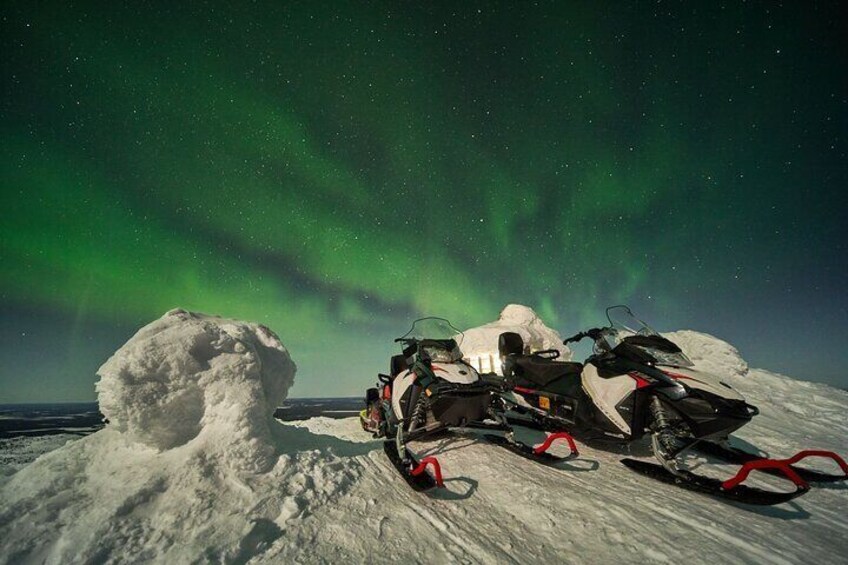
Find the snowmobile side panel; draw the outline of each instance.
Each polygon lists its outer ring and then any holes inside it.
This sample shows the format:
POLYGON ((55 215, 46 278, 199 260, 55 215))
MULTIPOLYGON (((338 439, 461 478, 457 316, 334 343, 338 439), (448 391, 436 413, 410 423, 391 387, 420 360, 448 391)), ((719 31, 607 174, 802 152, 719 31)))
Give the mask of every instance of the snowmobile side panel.
POLYGON ((611 377, 601 377, 598 373, 597 368, 591 363, 587 363, 582 374, 582 386, 600 412, 626 436, 632 436, 630 422, 626 421, 615 408, 619 403, 636 389, 636 381, 627 374, 611 377))
POLYGON ((694 474, 687 471, 681 471, 681 475, 675 475, 660 465, 648 462, 625 458, 620 461, 630 469, 641 474, 668 484, 679 486, 700 493, 751 505, 773 505, 787 502, 808 492, 809 487, 798 486, 794 492, 784 492, 768 491, 740 484, 729 489, 723 489, 721 480, 694 474))
POLYGON ((417 378, 413 371, 407 370, 398 375, 395 379, 392 388, 392 408, 395 414, 398 419, 405 418, 405 413, 409 406, 408 402, 409 398, 409 392, 410 388, 417 378))
POLYGON ((684 419, 695 437, 706 438, 723 437, 735 431, 750 421, 752 416, 748 409, 748 404, 743 400, 727 399, 703 390, 691 390, 689 396, 676 400, 667 400, 668 404, 684 419))
POLYGON ((486 418, 487 410, 492 402, 491 392, 459 391, 446 393, 439 391, 431 397, 430 404, 435 419, 448 426, 455 426, 460 427, 476 421, 482 421, 486 418))

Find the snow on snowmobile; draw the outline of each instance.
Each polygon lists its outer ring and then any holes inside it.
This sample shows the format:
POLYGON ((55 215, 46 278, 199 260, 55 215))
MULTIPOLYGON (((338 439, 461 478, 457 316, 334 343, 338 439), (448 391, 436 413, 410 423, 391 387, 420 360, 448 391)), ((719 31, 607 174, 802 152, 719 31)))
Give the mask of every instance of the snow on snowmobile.
POLYGON ((727 437, 758 414, 758 409, 746 402, 742 395, 717 377, 696 369, 679 347, 636 318, 626 305, 607 308, 608 327, 590 329, 564 340, 564 346, 588 337, 594 340, 593 353, 584 364, 558 361, 558 349, 527 353, 520 335, 509 331, 500 335, 499 346, 505 380, 504 400, 512 409, 544 429, 568 431, 580 439, 629 443, 650 433, 652 450, 660 465, 632 459, 621 460, 631 469, 654 478, 697 491, 751 504, 777 504, 804 494, 809 490, 808 481, 834 481, 848 479, 848 464, 835 453, 824 451, 803 451, 787 460, 764 459, 729 446, 727 437), (701 452, 743 466, 735 476, 725 481, 695 474, 685 468, 680 458, 691 448, 701 452), (793 492, 775 492, 743 485, 750 471, 756 469, 787 478, 796 486, 793 492), (798 461, 810 455, 834 459, 845 475, 831 475, 794 466, 798 461))
POLYGON ((516 440, 505 416, 506 407, 498 394, 502 387, 500 379, 483 378, 476 370, 464 361, 459 347, 463 334, 444 319, 431 317, 416 320, 408 333, 394 341, 403 346, 402 354, 391 357, 389 375, 380 374, 378 386, 366 391, 366 408, 359 414, 362 427, 376 437, 385 437, 384 449, 389 459, 413 489, 421 491, 443 485, 440 465, 435 457, 425 457, 419 461, 408 446, 409 442, 453 428, 472 428, 503 432, 505 435, 485 434, 484 439, 530 459, 549 464, 565 459, 546 452, 552 442, 561 439, 567 440, 574 456, 577 452, 573 439, 565 432, 551 434, 541 446, 533 447, 516 440), (425 472, 428 466, 432 467, 434 477, 425 472))

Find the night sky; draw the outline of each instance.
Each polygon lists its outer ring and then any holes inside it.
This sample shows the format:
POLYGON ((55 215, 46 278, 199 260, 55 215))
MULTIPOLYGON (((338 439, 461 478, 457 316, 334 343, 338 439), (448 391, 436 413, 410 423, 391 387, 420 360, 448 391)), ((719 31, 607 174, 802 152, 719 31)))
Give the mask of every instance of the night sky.
POLYGON ((292 396, 358 396, 388 364, 395 338, 420 315, 440 315, 462 328, 489 321, 510 301, 529 305, 564 336, 604 322, 603 307, 624 302, 660 330, 689 328, 712 333, 736 345, 751 365, 848 387, 848 251, 846 247, 848 92, 845 18, 837 3, 678 2, 212 3, 97 3, 2 2, 2 222, 0 234, 0 402, 94 400, 95 371, 138 327, 177 307, 265 323, 281 337, 300 367, 292 396))

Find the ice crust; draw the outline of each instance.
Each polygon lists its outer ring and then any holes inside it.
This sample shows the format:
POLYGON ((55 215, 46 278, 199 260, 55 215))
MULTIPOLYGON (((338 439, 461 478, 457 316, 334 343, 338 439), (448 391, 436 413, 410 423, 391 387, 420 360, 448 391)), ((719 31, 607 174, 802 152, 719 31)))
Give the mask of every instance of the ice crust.
POLYGON ((502 370, 498 352, 498 342, 500 334, 504 332, 515 332, 522 336, 526 348, 532 351, 551 349, 561 350, 560 360, 566 361, 571 359, 572 353, 569 348, 563 345, 559 333, 545 325, 533 309, 520 304, 509 304, 502 310, 498 320, 464 331, 461 347, 464 357, 481 372, 493 372, 500 375, 502 370))

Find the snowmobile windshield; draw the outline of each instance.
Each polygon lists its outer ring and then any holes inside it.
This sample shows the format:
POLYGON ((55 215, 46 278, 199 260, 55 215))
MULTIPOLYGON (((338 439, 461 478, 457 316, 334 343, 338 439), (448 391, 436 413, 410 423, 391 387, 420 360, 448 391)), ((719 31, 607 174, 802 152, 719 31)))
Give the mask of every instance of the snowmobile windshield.
POLYGON ((677 345, 661 335, 643 321, 635 316, 627 306, 614 306, 607 309, 607 316, 611 326, 603 333, 606 344, 610 351, 621 344, 625 347, 633 347, 651 356, 657 364, 681 367, 689 367, 693 364, 677 345))
POLYGON ((411 329, 399 339, 417 342, 419 350, 433 361, 440 362, 454 362, 459 360, 463 357, 459 347, 465 335, 444 318, 426 317, 415 321, 411 329))
POLYGON ((637 318, 627 306, 623 305, 608 307, 606 313, 611 328, 624 335, 660 335, 643 321, 637 318))

